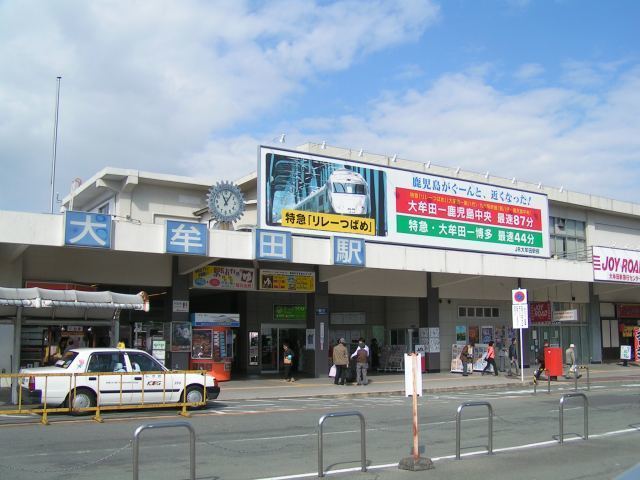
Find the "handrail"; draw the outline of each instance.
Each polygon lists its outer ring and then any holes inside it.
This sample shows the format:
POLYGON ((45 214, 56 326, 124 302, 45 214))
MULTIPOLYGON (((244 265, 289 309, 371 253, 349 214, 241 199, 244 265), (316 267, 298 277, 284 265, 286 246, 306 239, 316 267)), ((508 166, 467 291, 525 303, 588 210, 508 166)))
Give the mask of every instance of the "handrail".
POLYGON ((190 480, 196 480, 195 448, 195 431, 192 425, 185 421, 177 421, 173 422, 168 422, 142 425, 137 428, 134 433, 133 448, 133 480, 139 480, 139 437, 142 431, 149 429, 184 427, 189 430, 190 438, 190 480))
POLYGON ((324 415, 319 419, 318 426, 318 477, 324 477, 323 462, 323 424, 327 418, 341 417, 354 416, 358 416, 360 420, 361 442, 361 472, 367 472, 366 463, 366 450, 365 427, 365 421, 364 417, 360 412, 354 411, 349 412, 335 412, 324 415))
POLYGON ((456 415, 456 459, 460 460, 461 440, 461 415, 462 411, 465 407, 478 406, 488 406, 488 454, 493 454, 493 406, 488 402, 465 402, 458 407, 456 415))
POLYGON ((569 393, 564 395, 560 398, 559 415, 559 443, 563 445, 564 429, 564 403, 566 398, 579 397, 583 398, 584 412, 584 436, 582 437, 584 440, 588 440, 588 399, 586 395, 582 393, 569 393))

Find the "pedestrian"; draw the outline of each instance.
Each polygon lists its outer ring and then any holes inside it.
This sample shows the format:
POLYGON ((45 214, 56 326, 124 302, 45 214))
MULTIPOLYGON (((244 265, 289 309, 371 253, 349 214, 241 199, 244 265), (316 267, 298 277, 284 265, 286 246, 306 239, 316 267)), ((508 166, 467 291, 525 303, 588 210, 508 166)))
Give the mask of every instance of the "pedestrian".
POLYGON ((355 351, 350 358, 356 358, 356 377, 357 385, 367 385, 368 383, 367 373, 369 357, 370 353, 369 348, 365 343, 364 337, 359 339, 358 345, 355 351))
POLYGON ((488 370, 489 366, 493 367, 494 375, 498 377, 498 371, 497 366, 495 360, 495 353, 494 342, 490 341, 488 345, 488 350, 485 358, 487 363, 485 367, 482 372, 482 374, 489 373, 488 370))
POLYGON ((549 342, 545 341, 542 349, 540 349, 537 356, 538 368, 534 372, 533 381, 535 385, 538 381, 542 373, 545 369, 545 360, 544 349, 549 346, 549 342))
POLYGON ((336 367, 336 374, 334 378, 334 383, 337 385, 345 385, 349 358, 348 353, 346 346, 346 342, 344 338, 340 338, 338 343, 333 349, 333 362, 336 367))
POLYGON ((472 364, 472 356, 470 352, 471 348, 469 344, 465 344, 460 354, 460 359, 462 363, 462 376, 468 376, 468 367, 471 362, 472 364))
POLYGON ((508 353, 509 363, 509 369, 507 375, 510 376, 512 375, 512 367, 515 366, 516 375, 519 375, 520 370, 519 366, 518 357, 518 348, 515 337, 513 338, 509 347, 508 353))
POLYGON ((290 382, 295 382, 295 378, 293 378, 292 373, 292 368, 294 360, 295 355, 288 342, 283 342, 283 360, 285 381, 290 382))
POLYGON ((572 343, 565 351, 565 364, 567 367, 567 373, 565 374, 565 378, 570 378, 574 375, 579 379, 582 375, 578 373, 575 350, 575 345, 572 343))

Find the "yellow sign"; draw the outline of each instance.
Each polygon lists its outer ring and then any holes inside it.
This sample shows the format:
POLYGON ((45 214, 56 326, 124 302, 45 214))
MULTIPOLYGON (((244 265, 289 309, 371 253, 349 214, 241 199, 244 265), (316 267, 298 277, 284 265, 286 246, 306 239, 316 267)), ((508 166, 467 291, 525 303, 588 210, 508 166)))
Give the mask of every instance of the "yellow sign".
POLYGON ((364 217, 313 212, 282 209, 282 226, 293 228, 307 229, 375 236, 376 228, 374 219, 364 217))
POLYGON ((295 292, 305 292, 310 293, 315 291, 315 272, 293 271, 271 270, 260 270, 260 290, 282 291, 295 292))

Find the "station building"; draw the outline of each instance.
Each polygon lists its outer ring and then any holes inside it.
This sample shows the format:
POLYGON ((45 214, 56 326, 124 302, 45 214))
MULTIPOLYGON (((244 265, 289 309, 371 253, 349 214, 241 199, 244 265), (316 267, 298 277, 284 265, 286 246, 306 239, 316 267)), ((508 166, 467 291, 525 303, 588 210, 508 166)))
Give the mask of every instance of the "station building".
MULTIPOLYGON (((149 294, 150 312, 123 311, 116 322, 50 310, 45 316, 17 318, 14 312, 0 307, 0 368, 15 372, 19 366, 44 364, 61 339, 75 334, 90 346, 115 345, 118 341, 153 352, 172 368, 188 368, 196 356, 216 360, 230 375, 274 373, 282 368, 282 342, 288 342, 297 353, 297 370, 313 376, 326 376, 332 347, 340 337, 351 344, 361 337, 377 343, 376 369, 402 370, 402 353, 418 350, 425 353, 427 371, 450 371, 457 346, 467 342, 508 344, 513 335, 512 290, 527 290, 529 327, 523 331, 524 362, 532 365, 544 342, 563 348, 574 342, 581 364, 619 359, 620 344, 633 344, 633 327, 640 324, 640 205, 523 181, 357 151, 309 143, 292 150, 260 146, 256 173, 235 180, 244 207, 234 221, 220 221, 213 207, 214 186, 228 187, 227 179, 183 177, 107 167, 77 187, 63 201, 61 215, 0 211, 0 288, 38 287, 149 294), (182 334, 192 336, 190 345, 177 340, 182 334), (200 330, 213 326, 225 327, 205 334, 200 330)), ((218 207, 230 208, 230 190, 223 190, 218 207)))

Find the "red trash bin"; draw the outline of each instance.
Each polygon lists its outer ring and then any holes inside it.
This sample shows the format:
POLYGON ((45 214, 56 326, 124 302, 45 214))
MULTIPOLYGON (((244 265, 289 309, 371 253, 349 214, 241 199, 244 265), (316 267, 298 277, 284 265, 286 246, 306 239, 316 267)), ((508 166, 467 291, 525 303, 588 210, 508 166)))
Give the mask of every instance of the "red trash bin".
POLYGON ((551 377, 557 377, 563 375, 563 366, 562 349, 559 347, 545 347, 544 349, 545 367, 548 371, 548 375, 551 377))

